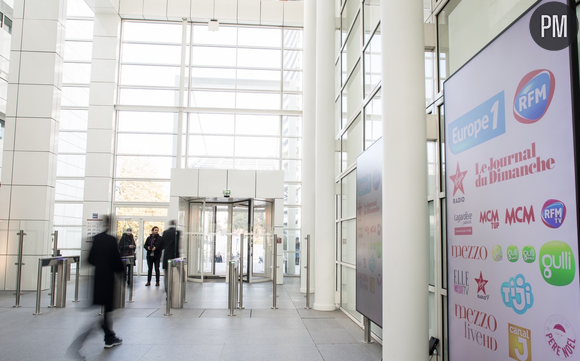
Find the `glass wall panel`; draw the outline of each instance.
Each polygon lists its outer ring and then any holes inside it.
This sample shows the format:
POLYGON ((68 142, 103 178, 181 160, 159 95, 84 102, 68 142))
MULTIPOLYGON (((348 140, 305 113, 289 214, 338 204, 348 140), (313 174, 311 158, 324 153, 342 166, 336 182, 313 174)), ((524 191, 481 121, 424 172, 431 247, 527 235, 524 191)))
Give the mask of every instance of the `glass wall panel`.
POLYGON ((436 196, 436 166, 437 168, 436 159, 436 155, 437 143, 434 141, 427 141, 427 162, 428 160, 427 168, 428 166, 427 172, 428 178, 427 182, 428 188, 427 187, 428 193, 428 197, 431 199, 436 196))
POLYGON ((75 155, 59 154, 57 158, 57 177, 85 177, 85 155, 75 155))
POLYGON ((144 216, 152 216, 167 217, 168 212, 167 208, 147 207, 149 208, 131 207, 116 207, 115 215, 121 215, 144 216))
POLYGON ((348 0, 343 10, 341 18, 341 25, 343 37, 342 36, 342 41, 343 45, 347 37, 351 27, 353 20, 358 13, 361 2, 360 0, 348 0))
POLYGON ((440 191, 445 192, 446 183, 445 156, 445 128, 444 109, 443 105, 438 108, 439 112, 439 145, 440 167, 440 191))
POLYGON ((174 145, 176 141, 176 136, 172 135, 158 134, 131 134, 119 133, 117 137, 117 154, 148 155, 174 155, 174 145))
POLYGON ((56 203, 55 206, 54 223, 60 225, 82 225, 82 218, 83 203, 76 204, 72 203, 56 203))
POLYGON ((76 248, 80 249, 82 242, 84 236, 82 230, 82 226, 70 227, 72 226, 54 226, 54 230, 58 232, 58 244, 60 249, 72 249, 76 248))
POLYGON ((342 202, 342 218, 350 218, 356 216, 356 177, 356 171, 351 171, 346 177, 342 178, 341 182, 342 202))
POLYGON ((365 150, 369 147, 378 139, 382 136, 382 111, 381 90, 379 90, 365 108, 365 150))
POLYGON ((191 86, 195 88, 224 89, 235 89, 236 85, 236 69, 204 68, 191 68, 191 86))
POLYGON ((235 130, 234 124, 235 124, 235 114, 216 114, 194 113, 189 113, 189 132, 192 134, 198 133, 207 134, 233 134, 235 130))
POLYGON ((435 281, 437 273, 436 264, 436 246, 435 242, 436 238, 436 221, 435 212, 434 201, 428 201, 429 226, 429 285, 435 285, 435 281))
POLYGON ((61 109, 60 117, 59 130, 82 130, 86 131, 88 124, 88 110, 79 110, 61 109))
POLYGON ((90 82, 91 64, 79 63, 67 63, 66 61, 63 65, 63 77, 62 82, 65 84, 69 83, 82 84, 89 84, 90 82))
POLYGON ((169 181, 164 182, 154 181, 115 181, 115 201, 142 202, 169 202, 169 188, 170 184, 169 181))
POLYGON ((283 110, 302 110, 302 106, 303 104, 302 99, 302 95, 300 94, 283 94, 283 110))
POLYGON ((356 311, 356 270, 348 267, 342 266, 341 303, 341 307, 356 319, 360 322, 362 321, 362 315, 356 311))
POLYGON ((236 48, 230 48, 204 47, 194 46, 192 52, 192 57, 191 64, 194 66, 204 66, 227 67, 236 67, 236 48))
POLYGON ((281 87, 280 70, 259 70, 237 69, 236 88, 238 89, 242 89, 280 91, 281 87))
POLYGON ((199 168, 220 169, 234 169, 234 160, 230 158, 210 158, 192 157, 188 157, 188 161, 187 166, 189 168, 199 168))
POLYGON ((284 218, 284 227, 299 229, 301 228, 301 210, 300 208, 290 207, 285 207, 284 218))
POLYGON ((269 47, 273 47, 280 48, 282 41, 282 29, 278 28, 260 28, 240 27, 238 30, 238 46, 248 46, 269 47))
POLYGON ((285 51, 284 52, 284 69, 302 69, 303 67, 303 62, 302 58, 303 56, 303 52, 301 51, 297 51, 287 50, 285 51))
POLYGON ((363 149, 363 144, 362 125, 361 118, 359 115, 355 120, 349 127, 346 133, 342 137, 342 165, 343 163, 342 171, 344 171, 352 165, 356 163, 356 158, 362 153, 363 149))
POLYGON ((284 180, 287 181, 301 181, 301 161, 299 160, 283 160, 282 163, 283 168, 284 172, 284 180))
POLYGON ((147 22, 125 21, 123 25, 123 41, 131 42, 129 41, 156 43, 168 43, 181 44, 182 40, 182 23, 156 22, 147 22))
POLYGON ((347 84, 343 91, 342 95, 342 99, 343 127, 349 119, 351 119, 358 110, 361 105, 363 97, 361 76, 360 65, 357 65, 349 79, 347 84))
POLYGON ((58 153, 86 153, 87 136, 87 132, 72 132, 63 131, 59 132, 58 153))
POLYGON ((303 82, 302 75, 303 73, 299 71, 284 71, 284 75, 283 88, 284 91, 302 91, 302 86, 303 82))
POLYGON ((280 109, 280 94, 258 93, 245 93, 237 92, 236 95, 236 108, 241 109, 262 109, 275 110, 280 109))
POLYGON ((297 138, 285 138, 283 139, 283 143, 282 154, 283 158, 301 158, 301 145, 302 147, 301 139, 297 138))
POLYGON ((279 170, 280 168, 278 159, 238 159, 240 158, 234 160, 234 164, 233 169, 249 170, 279 170))
POLYGON ((352 70, 357 63, 360 58, 361 54, 361 33, 360 16, 356 19, 353 30, 349 36, 347 40, 347 45, 343 48, 342 57, 342 62, 343 64, 342 69, 344 73, 346 71, 347 77, 343 77, 343 83, 350 74, 352 70))
POLYGON ((230 157, 234 155, 234 136, 215 136, 201 135, 199 136, 195 135, 189 137, 189 155, 225 157, 230 157))
POLYGON ((81 42, 65 41, 65 52, 67 60, 72 61, 85 61, 90 62, 92 58, 92 42, 81 42))
POLYGON ((364 0, 364 15, 365 37, 365 43, 368 42, 372 34, 376 28, 380 21, 380 0, 364 0))
POLYGON ((237 56, 238 54, 237 64, 239 67, 258 68, 270 68, 279 69, 281 64, 281 57, 282 53, 280 49, 250 49, 238 48, 237 56))
POLYGON ((69 106, 80 107, 89 107, 89 87, 71 87, 63 86, 62 91, 61 106, 65 107, 69 106))
POLYGON ((301 185, 295 184, 285 184, 284 187, 284 204, 289 205, 297 205, 301 204, 301 185))
POLYGON ((220 108, 235 108, 235 93, 222 92, 210 91, 191 91, 190 94, 190 106, 195 107, 220 108))
POLYGON ((84 180, 78 179, 71 180, 65 179, 56 179, 55 196, 55 201, 83 201, 84 193, 84 180))
POLYGON ((381 37, 380 32, 377 32, 372 38, 364 53, 365 61, 365 98, 369 95, 372 90, 380 83, 382 71, 381 70, 381 37))
POLYGON ((342 247, 342 262, 348 263, 354 265, 356 264, 356 218, 351 220, 345 221, 342 222, 342 241, 341 239, 342 247))
POLYGON ((177 113, 157 112, 118 111, 118 131, 123 132, 137 131, 142 132, 148 132, 153 134, 172 133, 176 133, 177 129, 177 121, 178 117, 177 113))
POLYGON ((242 135, 280 135, 280 116, 258 115, 246 115, 238 114, 236 117, 236 126, 235 133, 242 135))
POLYGON ((157 106, 177 106, 179 103, 177 90, 146 89, 120 89, 119 103, 125 105, 157 106))
POLYGON ((274 158, 278 158, 280 155, 280 149, 279 138, 259 137, 236 137, 235 142, 235 157, 274 158))
POLYGON ((85 40, 92 41, 93 39, 94 20, 76 19, 67 19, 66 23, 65 36, 65 40, 85 40))
POLYGON ((425 89, 426 105, 432 104, 435 99, 436 90, 435 83, 436 85, 435 76, 435 62, 436 56, 434 52, 430 51, 425 51, 425 89))
POLYGON ((237 43, 237 38, 238 28, 229 26, 220 25, 219 31, 209 31, 207 24, 201 25, 193 25, 193 44, 220 45, 228 45, 235 46, 237 43))
POLYGON ((180 65, 181 61, 181 47, 173 45, 141 44, 123 44, 122 61, 124 63, 151 64, 180 65))
POLYGON ((175 168, 176 159, 173 157, 161 157, 139 156, 117 156, 115 177, 124 178, 155 178, 168 179, 170 178, 171 168, 175 168))
POLYGON ((302 116, 282 116, 282 134, 285 136, 302 136, 302 116))
POLYGON ((180 67, 172 66, 173 67, 163 66, 128 65, 122 65, 121 70, 120 85, 127 85, 149 86, 168 87, 179 87, 180 83, 179 77, 180 71, 180 67))
POLYGON ((303 30, 301 29, 290 29, 286 28, 285 30, 284 28, 284 47, 285 49, 292 48, 298 48, 302 49, 303 47, 303 30))

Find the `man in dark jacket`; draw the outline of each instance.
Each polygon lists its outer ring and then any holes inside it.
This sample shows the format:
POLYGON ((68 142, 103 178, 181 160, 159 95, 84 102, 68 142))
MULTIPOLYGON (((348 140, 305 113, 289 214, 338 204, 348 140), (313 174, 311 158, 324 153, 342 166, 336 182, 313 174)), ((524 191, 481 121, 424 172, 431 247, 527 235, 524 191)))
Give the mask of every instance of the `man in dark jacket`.
POLYGON ((146 239, 144 246, 147 254, 148 276, 146 287, 151 285, 153 267, 155 267, 156 286, 160 286, 160 274, 159 265, 162 252, 163 248, 163 241, 162 237, 158 234, 159 230, 158 226, 153 226, 151 235, 146 239))
MULTIPOLYGON (((133 256, 133 266, 135 266, 135 254, 136 244, 132 232, 132 228, 127 228, 123 234, 118 244, 119 251, 122 257, 133 256)), ((130 283, 133 278, 131 265, 127 264, 127 284, 130 285, 130 283)))
MULTIPOLYGON (((104 318, 101 326, 104 332, 105 348, 110 348, 114 346, 122 344, 122 339, 116 336, 112 328, 112 324, 111 313, 113 310, 115 277, 115 273, 123 271, 123 264, 117 246, 116 238, 107 233, 109 226, 109 216, 103 216, 103 227, 104 231, 94 236, 92 247, 89 253, 88 262, 95 267, 93 298, 94 305, 95 304, 104 306, 104 318)), ((91 323, 73 342, 69 347, 67 351, 71 357, 75 357, 81 360, 86 360, 79 352, 88 336, 92 332, 93 324, 91 323)))
POLYGON ((171 272, 168 268, 168 259, 179 258, 179 251, 180 231, 176 229, 176 221, 172 219, 169 223, 170 227, 163 232, 164 247, 163 262, 163 266, 165 277, 164 276, 165 286, 165 290, 167 293, 168 281, 168 272, 171 272))

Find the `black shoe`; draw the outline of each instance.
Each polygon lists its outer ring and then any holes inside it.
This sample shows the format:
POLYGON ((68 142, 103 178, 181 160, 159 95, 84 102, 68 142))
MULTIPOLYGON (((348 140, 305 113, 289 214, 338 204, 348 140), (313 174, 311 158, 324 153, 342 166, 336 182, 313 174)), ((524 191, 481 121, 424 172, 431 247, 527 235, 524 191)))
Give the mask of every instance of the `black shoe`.
POLYGON ((108 341, 105 341, 105 343, 104 348, 111 348, 114 346, 121 345, 123 341, 119 338, 115 336, 115 337, 108 341))

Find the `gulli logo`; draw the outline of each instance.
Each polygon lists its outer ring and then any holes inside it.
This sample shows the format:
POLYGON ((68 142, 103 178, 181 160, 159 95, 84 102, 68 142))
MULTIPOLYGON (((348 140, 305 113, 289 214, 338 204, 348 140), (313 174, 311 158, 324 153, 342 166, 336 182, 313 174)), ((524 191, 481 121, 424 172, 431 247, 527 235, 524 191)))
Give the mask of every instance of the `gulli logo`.
POLYGON ((545 243, 541 248, 539 256, 539 265, 542 276, 547 283, 556 286, 564 286, 569 284, 574 280, 575 274, 575 259, 571 248, 567 243, 556 240, 545 243))

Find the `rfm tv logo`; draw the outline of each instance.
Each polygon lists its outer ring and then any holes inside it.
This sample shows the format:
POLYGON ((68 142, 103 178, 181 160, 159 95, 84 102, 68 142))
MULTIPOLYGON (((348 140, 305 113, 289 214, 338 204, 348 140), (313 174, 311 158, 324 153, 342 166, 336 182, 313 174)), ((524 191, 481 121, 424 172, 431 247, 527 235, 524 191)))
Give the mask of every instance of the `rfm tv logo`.
POLYGON ((533 13, 530 19, 529 28, 532 37, 539 46, 547 50, 556 51, 564 49, 570 45, 577 38, 578 21, 574 10, 562 2, 551 1, 539 6, 533 13))

